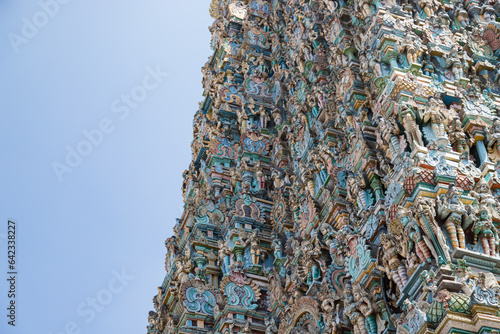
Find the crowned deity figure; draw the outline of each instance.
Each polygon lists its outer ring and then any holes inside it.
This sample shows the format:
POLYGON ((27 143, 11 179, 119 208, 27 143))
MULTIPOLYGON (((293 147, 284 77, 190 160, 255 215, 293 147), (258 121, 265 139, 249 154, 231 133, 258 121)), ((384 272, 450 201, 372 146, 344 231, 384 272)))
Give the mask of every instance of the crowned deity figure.
POLYGON ((438 200, 438 212, 441 219, 445 219, 445 227, 451 242, 453 251, 457 248, 466 248, 465 243, 465 236, 462 224, 463 224, 464 219, 468 214, 465 206, 460 199, 461 191, 452 184, 451 184, 448 189, 447 193, 441 195, 438 200))
POLYGON ((358 309, 352 290, 352 289, 349 285, 344 291, 344 313, 352 324, 354 334, 368 334, 365 323, 365 318, 361 312, 358 309))
POLYGON ((397 249, 397 243, 395 239, 391 235, 387 234, 381 234, 380 239, 383 250, 382 260, 383 264, 383 268, 388 276, 395 282, 398 287, 401 292, 408 282, 407 268, 400 258, 400 255, 397 249))
POLYGON ((407 238, 408 248, 410 251, 414 250, 421 262, 432 262, 432 256, 431 251, 428 245, 430 243, 426 237, 423 233, 416 220, 412 216, 410 211, 404 207, 400 206, 398 209, 396 216, 404 227, 404 234, 407 238))
POLYGON ((363 290, 362 286, 359 283, 353 282, 352 289, 356 307, 362 314, 365 318, 365 326, 368 334, 377 334, 377 329, 376 314, 380 309, 376 303, 372 300, 367 292, 363 290))
POLYGON ((443 110, 443 106, 437 98, 433 97, 429 99, 429 105, 426 107, 422 117, 424 122, 430 122, 430 126, 434 135, 434 139, 447 138, 445 130, 445 126, 447 122, 447 117, 443 110))
POLYGON ((473 191, 470 192, 469 195, 477 200, 477 205, 486 205, 492 218, 496 220, 500 220, 499 204, 496 198, 492 195, 491 190, 487 181, 482 177, 476 184, 473 191))
POLYGON ((490 212, 489 206, 485 203, 480 205, 478 216, 473 226, 473 230, 475 237, 475 244, 479 239, 483 248, 484 254, 492 256, 496 256, 497 249, 499 245, 499 241, 498 232, 497 228, 493 224, 490 212))

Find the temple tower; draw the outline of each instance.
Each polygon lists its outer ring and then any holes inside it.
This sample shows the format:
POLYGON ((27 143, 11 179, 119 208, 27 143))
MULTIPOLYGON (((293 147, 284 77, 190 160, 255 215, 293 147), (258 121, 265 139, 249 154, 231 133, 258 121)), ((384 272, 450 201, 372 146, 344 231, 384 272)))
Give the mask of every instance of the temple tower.
POLYGON ((192 162, 183 175, 184 211, 174 226, 174 235, 166 240, 165 277, 153 299, 154 310, 149 313, 148 333, 165 334, 204 333, 248 333, 403 334, 432 333, 491 334, 500 332, 500 267, 498 226, 500 222, 500 44, 499 3, 494 1, 382 0, 211 0, 209 12, 214 19, 211 44, 214 53, 202 69, 204 94, 194 118, 192 162))

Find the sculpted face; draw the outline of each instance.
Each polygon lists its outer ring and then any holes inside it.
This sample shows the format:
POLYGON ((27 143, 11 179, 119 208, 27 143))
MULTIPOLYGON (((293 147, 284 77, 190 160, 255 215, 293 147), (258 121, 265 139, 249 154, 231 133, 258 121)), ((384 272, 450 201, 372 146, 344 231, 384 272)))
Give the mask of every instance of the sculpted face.
POLYGON ((456 193, 454 193, 451 198, 451 202, 454 204, 459 204, 460 200, 460 198, 458 194, 456 193))
POLYGON ((327 233, 328 235, 328 230, 327 226, 323 225, 322 224, 321 231, 321 232, 323 235, 324 237, 327 233))
POLYGON ((483 18, 484 18, 486 22, 494 21, 495 19, 495 14, 491 12, 487 11, 483 14, 483 18))
POLYGON ((400 219, 401 223, 405 226, 408 225, 409 221, 409 217, 403 217, 401 218, 400 219))
POLYGON ((479 190, 480 193, 487 193, 489 192, 489 188, 487 184, 486 183, 482 183, 478 190, 479 190))
POLYGON ((354 295, 353 297, 352 293, 348 292, 346 293, 345 294, 345 298, 346 302, 350 303, 354 301, 354 295))
POLYGON ((353 292, 353 296, 355 300, 360 300, 362 297, 361 293, 359 292, 361 291, 356 290, 353 292))

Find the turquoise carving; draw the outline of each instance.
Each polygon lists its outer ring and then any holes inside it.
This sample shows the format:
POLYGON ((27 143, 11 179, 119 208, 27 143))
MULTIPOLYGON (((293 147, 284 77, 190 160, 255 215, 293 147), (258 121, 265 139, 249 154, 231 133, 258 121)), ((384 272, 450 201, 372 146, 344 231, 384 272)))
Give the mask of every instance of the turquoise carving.
POLYGON ((189 287, 186 292, 186 299, 184 302, 186 309, 190 312, 200 312, 209 315, 213 315, 213 311, 215 304, 215 298, 213 294, 209 291, 204 291, 200 293, 195 287, 189 287))
POLYGON ((255 292, 248 286, 237 286, 235 283, 231 282, 226 285, 225 289, 225 293, 227 297, 227 301, 229 305, 238 306, 242 306, 250 310, 254 310, 257 308, 257 304, 253 304, 256 300, 255 296, 255 292))
POLYGON ((360 236, 358 239, 358 243, 356 246, 356 255, 349 258, 349 272, 353 278, 357 279, 360 274, 362 270, 366 269, 370 263, 372 259, 371 253, 366 244, 366 240, 360 236))

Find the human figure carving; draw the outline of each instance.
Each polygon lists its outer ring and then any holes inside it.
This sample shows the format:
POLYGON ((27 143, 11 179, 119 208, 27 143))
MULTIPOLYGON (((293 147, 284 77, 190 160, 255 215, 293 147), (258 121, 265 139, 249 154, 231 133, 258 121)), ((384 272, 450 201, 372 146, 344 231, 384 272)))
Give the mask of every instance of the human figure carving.
POLYGON ((344 290, 344 313, 352 324, 354 334, 368 334, 365 323, 365 318, 362 313, 358 310, 351 287, 349 287, 344 290))
POLYGON ((451 184, 446 194, 442 194, 438 200, 438 212, 442 220, 445 219, 445 228, 450 238, 453 250, 457 248, 465 248, 465 234, 462 226, 464 217, 468 214, 464 204, 461 202, 460 197, 461 191, 451 184))
POLYGON ((397 250, 397 243, 395 239, 391 236, 387 234, 381 234, 380 239, 383 251, 382 258, 383 267, 388 277, 389 277, 395 282, 398 287, 402 292, 408 281, 407 269, 406 267, 399 257, 399 254, 397 250))
POLYGON ((488 205, 485 203, 480 206, 479 213, 478 217, 473 226, 473 230, 475 235, 475 243, 479 239, 483 248, 483 250, 486 255, 495 256, 499 245, 498 229, 494 225, 490 214, 488 205))

